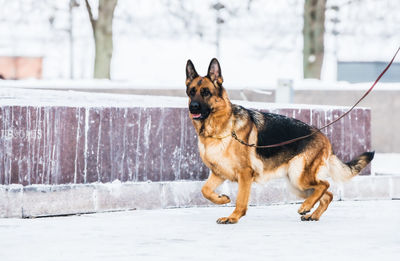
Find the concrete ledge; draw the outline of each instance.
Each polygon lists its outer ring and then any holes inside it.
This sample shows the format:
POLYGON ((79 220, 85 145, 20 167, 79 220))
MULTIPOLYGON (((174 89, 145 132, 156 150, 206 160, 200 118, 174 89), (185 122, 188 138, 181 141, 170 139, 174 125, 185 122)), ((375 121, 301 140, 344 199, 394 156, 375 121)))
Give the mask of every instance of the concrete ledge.
MULTIPOLYGON (((0 186, 0 217, 17 217, 21 218, 100 212, 116 211, 138 209, 152 209, 186 207, 194 207, 215 206, 201 196, 201 188, 204 182, 200 181, 147 182, 125 182, 115 181, 111 183, 98 183, 50 186, 46 185, 21 186, 23 185, 0 186)), ((359 176, 344 185, 332 184, 330 191, 334 193, 334 200, 367 200, 400 199, 400 176, 359 176)), ((284 180, 273 180, 263 185, 253 183, 250 205, 260 205, 294 203, 302 201, 289 191, 284 180)), ((237 193, 237 183, 225 182, 217 192, 229 195, 232 201, 229 205, 234 206, 237 193)))
POLYGON ((392 185, 391 189, 392 193, 392 198, 395 199, 399 199, 400 201, 400 176, 394 176, 392 179, 392 185))
POLYGON ((351 182, 343 184, 343 186, 341 198, 344 200, 357 200, 380 199, 390 199, 394 197, 394 192, 392 189, 392 184, 396 177, 382 176, 372 176, 367 179, 363 179, 359 177, 354 178, 351 182))
POLYGON ((0 186, 0 217, 22 217, 23 193, 23 186, 21 185, 11 185, 9 186, 0 186))
POLYGON ((95 204, 95 193, 98 189, 93 186, 59 185, 61 186, 30 186, 24 187, 23 192, 21 212, 21 217, 32 217, 43 216, 62 215, 76 213, 88 213, 95 212, 94 206, 95 204))

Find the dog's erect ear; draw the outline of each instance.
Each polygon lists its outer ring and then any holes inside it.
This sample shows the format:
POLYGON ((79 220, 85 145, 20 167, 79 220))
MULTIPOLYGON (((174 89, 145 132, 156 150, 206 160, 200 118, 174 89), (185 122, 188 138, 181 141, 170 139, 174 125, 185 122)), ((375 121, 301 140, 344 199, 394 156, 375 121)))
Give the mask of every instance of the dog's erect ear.
POLYGON ((223 82, 220 65, 217 59, 215 58, 213 58, 210 63, 207 76, 210 78, 213 83, 217 82, 219 86, 221 86, 223 82))
POLYGON ((188 60, 186 66, 186 85, 188 86, 189 83, 195 78, 199 76, 195 69, 195 68, 191 60, 188 60))

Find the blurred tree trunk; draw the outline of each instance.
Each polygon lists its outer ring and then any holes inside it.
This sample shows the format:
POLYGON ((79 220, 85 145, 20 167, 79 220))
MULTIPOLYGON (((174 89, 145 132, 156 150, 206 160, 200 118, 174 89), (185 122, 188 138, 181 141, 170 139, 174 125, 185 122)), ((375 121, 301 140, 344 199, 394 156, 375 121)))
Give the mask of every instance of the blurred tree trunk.
POLYGON ((303 56, 303 68, 304 78, 314 78, 321 79, 321 70, 323 62, 324 54, 324 43, 325 21, 325 14, 326 4, 327 0, 305 0, 304 9, 304 16, 303 39, 304 43, 303 56))
POLYGON ((110 79, 110 72, 111 62, 113 50, 112 27, 113 20, 115 7, 116 7, 118 0, 99 0, 98 13, 97 19, 94 18, 92 10, 88 0, 85 0, 86 6, 89 16, 93 32, 95 44, 95 57, 94 74, 94 78, 106 78, 110 79))

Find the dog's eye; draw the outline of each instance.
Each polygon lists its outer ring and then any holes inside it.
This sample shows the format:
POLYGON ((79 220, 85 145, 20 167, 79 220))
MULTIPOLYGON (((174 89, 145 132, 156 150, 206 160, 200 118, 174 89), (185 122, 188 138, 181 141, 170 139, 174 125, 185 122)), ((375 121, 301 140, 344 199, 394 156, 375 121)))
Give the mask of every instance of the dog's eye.
POLYGON ((195 88, 192 88, 189 93, 191 95, 189 96, 193 96, 197 93, 196 92, 195 88))
POLYGON ((202 96, 205 97, 212 95, 211 94, 211 92, 207 89, 203 89, 201 93, 202 96))

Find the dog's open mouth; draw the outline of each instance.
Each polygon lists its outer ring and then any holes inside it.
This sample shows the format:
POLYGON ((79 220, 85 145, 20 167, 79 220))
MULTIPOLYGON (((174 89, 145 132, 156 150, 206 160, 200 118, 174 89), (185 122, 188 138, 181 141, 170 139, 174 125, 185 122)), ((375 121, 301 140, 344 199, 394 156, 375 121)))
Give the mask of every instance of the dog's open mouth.
POLYGON ((198 110, 190 110, 191 118, 194 120, 205 120, 209 115, 211 111, 207 108, 208 109, 198 110))
POLYGON ((194 119, 200 119, 202 115, 200 114, 202 113, 192 113, 193 120, 194 119))

